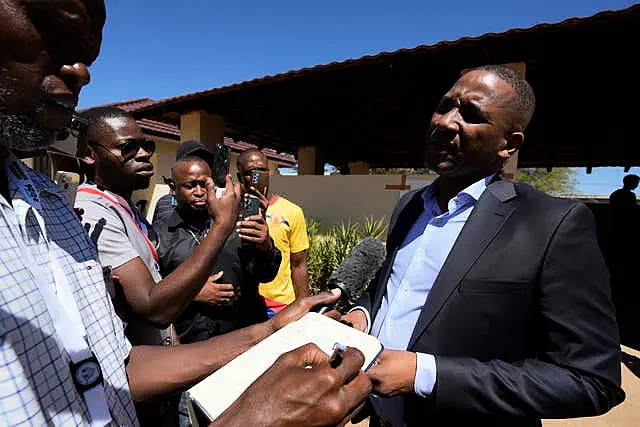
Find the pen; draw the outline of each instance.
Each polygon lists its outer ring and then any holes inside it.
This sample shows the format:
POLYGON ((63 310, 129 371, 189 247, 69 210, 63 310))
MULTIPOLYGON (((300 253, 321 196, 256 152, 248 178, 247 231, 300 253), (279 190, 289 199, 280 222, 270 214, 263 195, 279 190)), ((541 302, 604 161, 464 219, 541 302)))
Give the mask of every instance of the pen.
POLYGON ((333 352, 330 358, 329 363, 332 368, 337 368, 341 363, 344 357, 344 353, 345 353, 347 347, 341 344, 336 342, 333 347, 333 352))

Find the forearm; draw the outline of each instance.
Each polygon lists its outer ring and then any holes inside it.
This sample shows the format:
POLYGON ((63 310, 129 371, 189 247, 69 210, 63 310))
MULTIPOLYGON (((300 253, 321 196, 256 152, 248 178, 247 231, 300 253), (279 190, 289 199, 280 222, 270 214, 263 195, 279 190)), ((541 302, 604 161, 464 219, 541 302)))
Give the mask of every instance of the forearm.
POLYGON ((306 259, 305 261, 298 264, 299 265, 292 266, 292 280, 296 298, 302 298, 308 296, 310 293, 308 282, 308 273, 306 259))
POLYGON ((603 379, 574 370, 536 359, 529 359, 513 363, 496 360, 484 362, 469 358, 436 357, 437 379, 435 390, 435 402, 438 410, 449 411, 456 413, 474 413, 480 415, 501 415, 521 417, 554 418, 570 418, 599 415, 606 412, 624 398, 616 385, 608 383, 603 379))
POLYGON ((215 262, 223 247, 231 231, 223 229, 214 225, 204 240, 197 246, 192 255, 175 270, 150 290, 148 305, 150 309, 148 318, 155 323, 166 324, 173 322, 186 305, 190 303, 197 296, 211 274, 211 267, 215 262))
POLYGON ((137 346, 133 348, 126 368, 132 397, 134 401, 147 401, 184 390, 200 381, 271 334, 274 329, 271 322, 264 322, 198 343, 181 345, 171 347, 149 346, 137 346))

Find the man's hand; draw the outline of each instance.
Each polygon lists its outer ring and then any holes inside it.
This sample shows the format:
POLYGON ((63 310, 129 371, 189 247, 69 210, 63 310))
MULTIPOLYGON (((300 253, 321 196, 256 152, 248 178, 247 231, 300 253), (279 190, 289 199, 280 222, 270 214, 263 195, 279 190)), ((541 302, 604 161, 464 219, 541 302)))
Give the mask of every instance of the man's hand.
POLYGON ((210 277, 194 300, 195 301, 202 302, 214 306, 227 306, 236 299, 236 295, 234 291, 234 286, 231 284, 217 283, 215 282, 222 277, 223 273, 222 271, 210 277))
POLYGON ((273 249, 273 242, 269 234, 268 227, 265 218, 261 215, 256 215, 244 219, 244 220, 237 222, 236 226, 240 239, 245 241, 254 243, 257 249, 261 251, 269 251, 273 249))
POLYGON ((367 373, 373 384, 373 390, 375 394, 384 397, 388 397, 406 394, 413 392, 417 365, 417 357, 415 353, 406 351, 384 350, 377 360, 375 365, 370 368, 367 373))
POLYGON ((216 198, 214 181, 208 177, 206 181, 207 194, 208 211, 215 225, 221 226, 225 230, 227 230, 230 234, 237 220, 240 207, 241 195, 240 186, 237 184, 232 184, 231 177, 227 174, 225 192, 220 198, 216 198))
POLYGON ((346 315, 342 316, 341 321, 344 322, 349 323, 353 328, 358 330, 362 332, 367 332, 368 326, 367 319, 365 313, 361 310, 357 309, 352 311, 346 315))
POLYGON ((295 300, 294 302, 285 308, 269 320, 274 332, 295 321, 301 318, 316 306, 334 303, 339 299, 341 292, 338 288, 325 292, 312 296, 295 300))
POLYGON ((285 427, 292 426, 323 426, 342 425, 355 415, 372 389, 370 381, 360 370, 364 362, 364 357, 361 352, 352 348, 348 348, 340 365, 336 369, 329 366, 329 357, 314 344, 308 344, 278 358, 276 362, 243 393, 240 398, 215 421, 211 426, 244 425, 259 425, 285 427))

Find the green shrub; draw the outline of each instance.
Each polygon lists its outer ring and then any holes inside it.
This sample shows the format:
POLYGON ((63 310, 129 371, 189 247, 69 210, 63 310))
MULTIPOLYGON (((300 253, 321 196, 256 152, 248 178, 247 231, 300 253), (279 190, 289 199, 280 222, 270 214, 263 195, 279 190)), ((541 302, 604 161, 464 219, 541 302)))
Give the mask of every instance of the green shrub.
MULTIPOLYGON (((307 261, 308 265, 309 283, 312 294, 326 290, 326 285, 331 273, 337 269, 346 257, 361 240, 366 237, 372 237, 384 242, 387 230, 385 217, 378 220, 368 217, 362 223, 350 221, 332 227, 324 233, 320 233, 320 223, 314 219, 307 219, 307 228, 310 244, 307 261)), ((337 308, 344 309, 344 303, 337 308)))

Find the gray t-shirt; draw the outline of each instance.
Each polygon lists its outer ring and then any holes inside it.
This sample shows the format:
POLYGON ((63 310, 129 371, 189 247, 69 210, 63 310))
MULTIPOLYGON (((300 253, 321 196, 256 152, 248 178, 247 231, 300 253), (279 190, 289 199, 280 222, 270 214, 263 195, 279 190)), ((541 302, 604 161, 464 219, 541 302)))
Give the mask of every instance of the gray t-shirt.
MULTIPOLYGON (((76 207, 84 209, 82 222, 91 239, 97 247, 100 261, 103 266, 110 266, 115 269, 138 257, 142 260, 147 267, 155 283, 159 282, 162 278, 156 261, 147 240, 134 220, 124 207, 119 204, 120 197, 107 191, 99 190, 111 199, 88 192, 97 190, 96 186, 91 184, 82 184, 79 189, 76 199, 76 207)), ((127 323, 126 330, 127 336, 133 345, 154 345, 167 344, 171 342, 171 328, 158 329, 138 319, 132 319, 127 323)))

